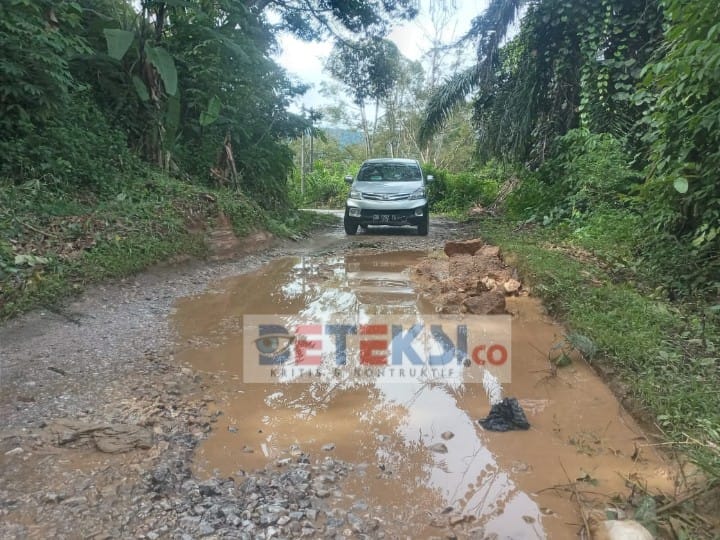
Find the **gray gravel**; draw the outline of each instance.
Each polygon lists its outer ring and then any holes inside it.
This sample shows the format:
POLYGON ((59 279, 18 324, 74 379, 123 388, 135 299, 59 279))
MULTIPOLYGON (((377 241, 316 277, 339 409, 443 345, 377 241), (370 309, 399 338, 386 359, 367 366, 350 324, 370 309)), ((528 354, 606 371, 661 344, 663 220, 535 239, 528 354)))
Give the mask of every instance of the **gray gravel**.
POLYGON ((3 326, 0 335, 0 538, 116 538, 127 537, 164 538, 230 537, 234 538, 357 537, 382 538, 381 524, 360 504, 357 508, 337 509, 333 502, 342 491, 342 480, 354 467, 325 456, 295 456, 289 463, 235 478, 198 481, 190 470, 194 448, 213 426, 205 406, 213 397, 188 399, 203 394, 203 381, 197 374, 174 363, 173 350, 177 338, 170 321, 175 299, 204 292, 218 279, 251 271, 273 258, 360 249, 378 251, 438 248, 444 240, 462 233, 452 221, 434 220, 429 238, 421 238, 409 229, 399 234, 373 231, 346 238, 339 225, 297 242, 277 242, 225 261, 188 261, 156 267, 133 278, 91 287, 80 297, 58 309, 34 311, 3 326), (151 449, 117 454, 100 454, 87 439, 60 445, 47 427, 58 417, 89 423, 122 423, 151 429, 155 441, 151 449))

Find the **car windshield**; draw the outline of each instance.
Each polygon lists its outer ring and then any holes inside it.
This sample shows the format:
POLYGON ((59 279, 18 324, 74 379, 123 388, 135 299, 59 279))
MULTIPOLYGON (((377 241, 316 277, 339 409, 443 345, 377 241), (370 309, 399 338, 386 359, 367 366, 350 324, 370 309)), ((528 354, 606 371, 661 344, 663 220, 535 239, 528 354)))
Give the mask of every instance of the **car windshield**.
POLYGON ((418 181, 422 180, 420 168, 415 164, 409 163, 371 163, 363 166, 358 174, 357 180, 362 182, 385 181, 418 181))

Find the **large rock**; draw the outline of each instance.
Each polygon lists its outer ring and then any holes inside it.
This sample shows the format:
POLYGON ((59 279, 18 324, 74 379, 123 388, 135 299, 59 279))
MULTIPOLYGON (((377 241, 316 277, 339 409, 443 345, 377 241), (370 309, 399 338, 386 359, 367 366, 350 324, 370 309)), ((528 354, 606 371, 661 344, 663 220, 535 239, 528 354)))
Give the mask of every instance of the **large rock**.
POLYGON ((463 254, 452 257, 448 261, 448 269, 450 277, 455 283, 462 283, 475 285, 478 279, 484 276, 492 277, 497 280, 504 281, 511 277, 508 269, 504 268, 499 259, 495 258, 485 258, 478 256, 472 256, 463 254))
POLYGON ((600 540, 653 540, 652 534, 638 522, 633 520, 606 520, 601 523, 594 537, 600 540))
POLYGON ((437 295, 432 301, 438 310, 443 313, 461 313, 460 307, 463 305, 464 298, 464 294, 454 291, 447 293, 437 295))
POLYGON ((451 293, 439 294, 431 298, 430 300, 435 307, 437 312, 447 314, 459 314, 463 312, 462 308, 464 300, 464 294, 457 292, 449 292, 451 293))
POLYGON ((478 281, 477 290, 479 292, 487 291, 491 291, 496 288, 497 284, 496 280, 488 276, 487 276, 478 281))
POLYGON ((506 281, 512 277, 510 270, 502 262, 498 257, 485 257, 478 254, 473 256, 464 254, 460 254, 448 259, 448 268, 449 276, 455 281, 463 281, 467 283, 476 283, 477 279, 487 276, 502 282, 506 281))
POLYGON ((521 283, 517 280, 513 279, 509 279, 503 284, 503 288, 506 294, 510 295, 515 294, 519 291, 521 287, 521 283))
MULTIPOLYGON (((503 288, 503 284, 512 279, 511 269, 507 267, 499 256, 499 249, 495 246, 483 245, 481 239, 460 242, 447 242, 445 249, 448 258, 429 257, 415 266, 412 276, 423 298, 433 304, 437 312, 448 314, 470 313, 483 315, 488 314, 506 314, 504 296, 511 293, 503 288)), ((508 287, 513 290, 514 284, 510 283, 508 287)))
POLYGON ((483 293, 479 295, 466 298, 464 302, 465 307, 469 313, 480 315, 485 315, 502 314, 506 313, 505 296, 500 291, 494 290, 483 293))
POLYGON ((444 252, 448 257, 452 257, 461 254, 474 255, 483 245, 483 241, 480 239, 471 239, 473 240, 459 241, 446 241, 444 248, 444 252))

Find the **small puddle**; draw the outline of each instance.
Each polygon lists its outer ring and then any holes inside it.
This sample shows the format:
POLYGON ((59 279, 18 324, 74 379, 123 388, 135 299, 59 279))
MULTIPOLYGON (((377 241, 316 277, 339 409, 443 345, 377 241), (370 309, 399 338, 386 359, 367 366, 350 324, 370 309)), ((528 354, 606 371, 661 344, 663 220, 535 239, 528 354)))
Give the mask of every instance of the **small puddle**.
POLYGON ((651 487, 670 487, 670 473, 608 389, 587 365, 578 360, 555 377, 548 377, 547 353, 563 331, 542 314, 542 305, 527 296, 508 300, 508 309, 512 314, 513 383, 504 386, 504 395, 518 397, 533 427, 527 432, 489 433, 477 425, 477 419, 487 414, 490 405, 481 384, 452 386, 422 382, 329 385, 325 382, 305 384, 242 384, 242 315, 247 314, 301 314, 309 319, 331 313, 383 314, 434 314, 433 307, 420 299, 408 277, 408 268, 426 256, 425 251, 277 259, 256 272, 221 281, 212 292, 178 301, 175 322, 184 343, 176 355, 179 360, 208 374, 209 394, 222 414, 196 454, 195 470, 199 476, 237 476, 238 472, 262 468, 298 447, 315 459, 333 456, 354 464, 356 472, 343 483, 344 496, 377 509, 388 533, 418 539, 442 533, 431 525, 432 517, 451 505, 458 514, 475 517, 468 528, 481 527, 485 535, 501 538, 575 538, 582 524, 575 501, 562 486, 582 477, 591 489, 605 495, 627 492, 625 478, 632 477, 651 487), (428 448, 441 441, 448 453, 435 453, 428 448), (330 453, 321 448, 330 442, 336 446, 330 453), (440 434, 450 431, 455 436, 445 441, 440 434))

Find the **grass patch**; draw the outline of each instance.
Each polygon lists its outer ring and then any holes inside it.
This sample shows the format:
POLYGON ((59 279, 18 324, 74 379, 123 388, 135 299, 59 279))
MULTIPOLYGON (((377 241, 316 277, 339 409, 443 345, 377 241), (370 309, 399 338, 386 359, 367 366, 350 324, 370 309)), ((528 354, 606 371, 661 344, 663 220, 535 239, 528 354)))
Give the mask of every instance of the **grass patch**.
POLYGON ((660 294, 644 288, 642 270, 632 264, 632 248, 628 241, 633 234, 625 222, 613 228, 602 228, 611 218, 598 216, 599 223, 579 231, 570 226, 520 228, 514 223, 498 220, 481 221, 480 229, 487 240, 501 246, 550 311, 565 322, 570 330, 591 338, 599 352, 597 361, 605 363, 628 388, 646 416, 660 427, 669 441, 673 442, 712 479, 720 479, 720 360, 717 348, 720 344, 720 320, 707 305, 671 303, 660 294), (620 266, 626 273, 617 273, 620 266))
POLYGON ((276 236, 294 238, 307 235, 317 228, 327 226, 338 224, 341 220, 337 215, 300 210, 290 210, 280 215, 270 215, 268 219, 268 230, 276 236))
POLYGON ((290 210, 281 216, 271 216, 244 194, 225 189, 215 190, 179 181, 157 173, 150 173, 145 177, 123 183, 116 189, 105 189, 100 193, 88 191, 65 191, 35 182, 17 186, 0 183, 0 321, 39 306, 50 306, 68 295, 82 290, 88 283, 130 275, 159 262, 181 254, 206 255, 205 232, 213 226, 221 212, 229 219, 236 234, 242 236, 259 229, 266 229, 283 238, 306 234, 314 228, 332 221, 334 217, 290 210))

